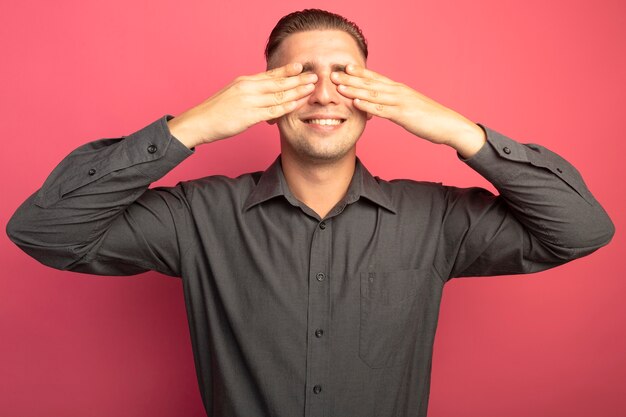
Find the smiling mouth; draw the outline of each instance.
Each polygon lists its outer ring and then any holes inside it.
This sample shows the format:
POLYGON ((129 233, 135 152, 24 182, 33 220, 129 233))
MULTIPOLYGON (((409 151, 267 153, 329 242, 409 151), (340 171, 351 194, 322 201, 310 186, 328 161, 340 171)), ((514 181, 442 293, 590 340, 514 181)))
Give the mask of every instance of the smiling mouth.
POLYGON ((341 124, 345 122, 347 120, 345 119, 306 119, 305 118, 304 123, 308 124, 312 124, 324 126, 336 126, 341 124))

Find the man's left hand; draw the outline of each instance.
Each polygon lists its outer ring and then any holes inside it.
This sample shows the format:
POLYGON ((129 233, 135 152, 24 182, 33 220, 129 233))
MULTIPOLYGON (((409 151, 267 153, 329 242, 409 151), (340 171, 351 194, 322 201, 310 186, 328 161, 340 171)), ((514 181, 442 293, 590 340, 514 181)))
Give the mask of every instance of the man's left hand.
POLYGON ((331 76, 332 81, 336 84, 339 92, 346 97, 353 99, 354 106, 358 109, 373 115, 391 120, 413 134, 431 142, 451 146, 465 158, 473 156, 485 143, 485 134, 479 126, 458 113, 421 94, 408 86, 394 81, 384 76, 366 68, 351 64, 346 67, 345 72, 333 72, 331 76))

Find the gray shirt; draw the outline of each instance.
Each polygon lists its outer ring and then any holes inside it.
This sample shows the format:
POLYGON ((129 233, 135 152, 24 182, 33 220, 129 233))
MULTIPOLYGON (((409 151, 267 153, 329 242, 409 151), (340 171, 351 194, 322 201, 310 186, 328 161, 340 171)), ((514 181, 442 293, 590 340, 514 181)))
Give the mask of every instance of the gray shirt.
POLYGON ((543 270, 590 253, 609 242, 615 230, 609 218, 586 187, 578 172, 562 158, 539 145, 522 145, 486 127, 487 144, 466 163, 494 184, 500 197, 479 188, 464 189, 410 180, 386 181, 372 176, 358 160, 347 194, 323 219, 293 196, 285 180, 279 157, 266 171, 246 174, 234 179, 218 175, 181 183, 174 187, 147 188, 192 153, 171 135, 164 117, 126 138, 95 141, 76 149, 53 171, 43 186, 20 207, 6 228, 12 240, 31 256, 51 267, 94 274, 129 275, 153 269, 182 279, 200 392, 209 416, 275 417, 314 416, 351 417, 427 416, 432 352, 443 285, 452 277, 527 273, 543 270))

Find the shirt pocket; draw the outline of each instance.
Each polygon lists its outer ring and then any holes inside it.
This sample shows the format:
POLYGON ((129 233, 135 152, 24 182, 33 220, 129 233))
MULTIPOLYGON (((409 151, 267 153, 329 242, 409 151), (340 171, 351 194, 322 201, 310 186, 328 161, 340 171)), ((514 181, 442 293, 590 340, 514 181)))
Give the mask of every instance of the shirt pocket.
POLYGON ((407 355, 415 344, 415 338, 418 333, 417 325, 418 321, 417 295, 427 271, 418 269, 410 269, 390 272, 378 271, 361 272, 360 283, 361 287, 360 308, 359 354, 362 360, 371 368, 383 368, 401 365, 405 362, 407 355))

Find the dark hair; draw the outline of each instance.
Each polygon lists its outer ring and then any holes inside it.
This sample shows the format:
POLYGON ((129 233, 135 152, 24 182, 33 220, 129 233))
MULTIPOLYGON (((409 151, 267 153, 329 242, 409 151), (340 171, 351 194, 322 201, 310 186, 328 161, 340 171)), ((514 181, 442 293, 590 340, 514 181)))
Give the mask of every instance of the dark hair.
POLYGON ((356 42, 364 58, 367 59, 368 53, 368 49, 366 40, 360 28, 353 22, 337 14, 318 9, 307 9, 288 14, 280 19, 270 34, 265 50, 265 56, 268 67, 271 58, 284 39, 293 34, 300 32, 315 30, 340 30, 345 32, 352 36, 356 42))

